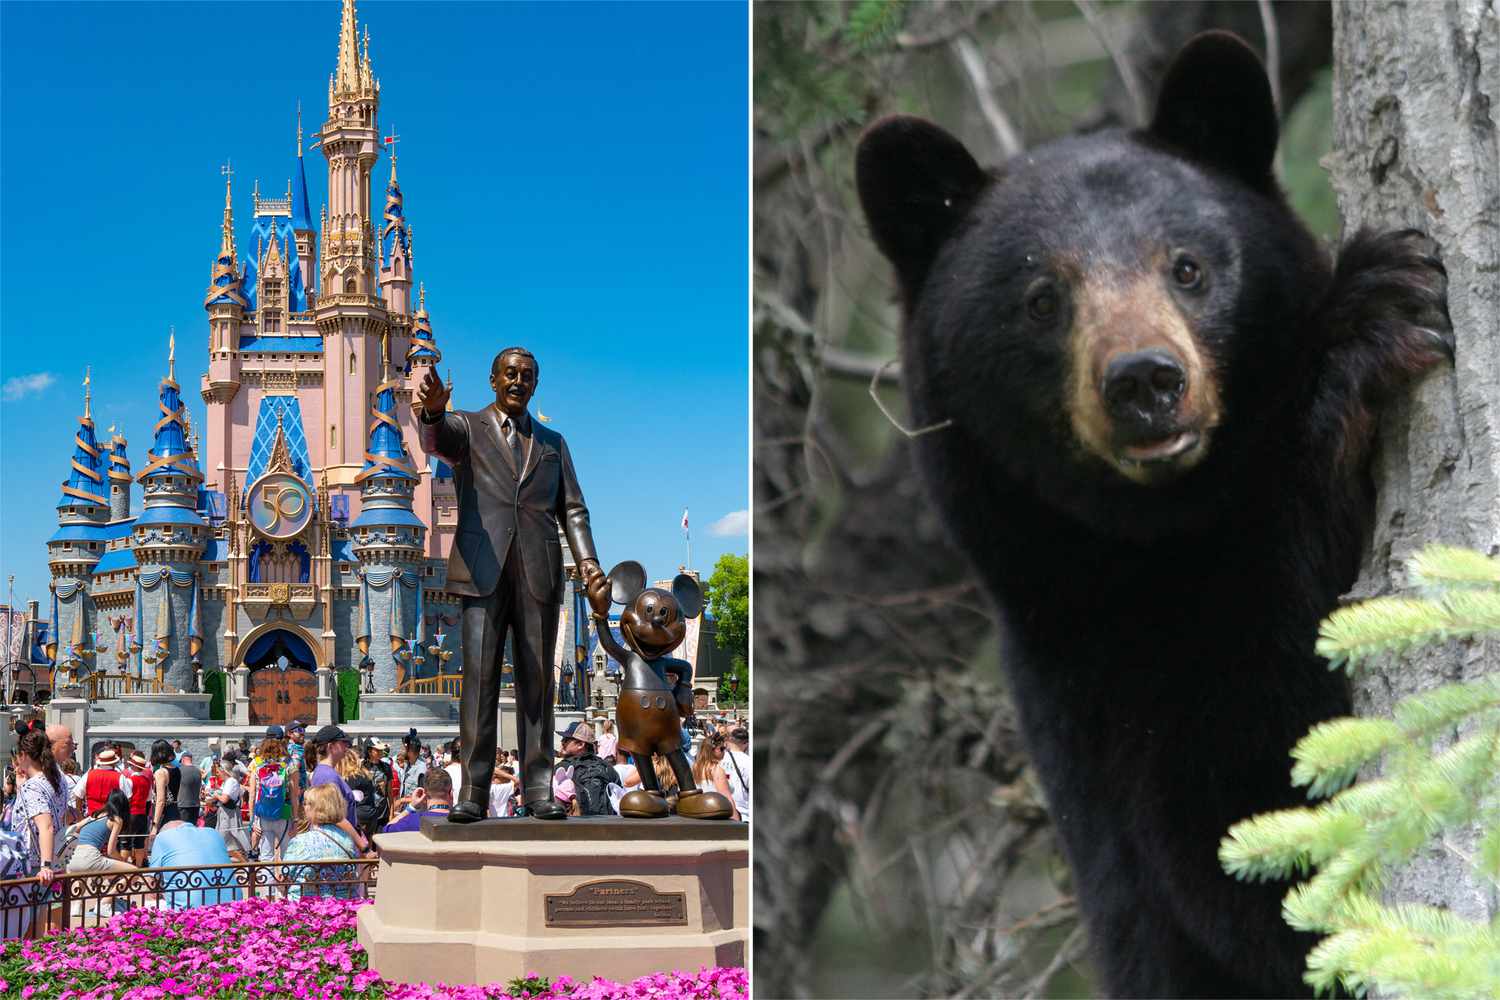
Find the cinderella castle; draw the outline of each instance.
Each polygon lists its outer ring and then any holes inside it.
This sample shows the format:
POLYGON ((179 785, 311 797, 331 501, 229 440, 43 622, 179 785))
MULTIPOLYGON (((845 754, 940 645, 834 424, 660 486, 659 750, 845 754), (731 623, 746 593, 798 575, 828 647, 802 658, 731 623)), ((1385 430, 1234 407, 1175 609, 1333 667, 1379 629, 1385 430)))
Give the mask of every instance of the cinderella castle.
MULTIPOLYGON (((343 0, 336 68, 329 80, 327 117, 314 138, 327 164, 327 203, 313 218, 299 121, 296 159, 285 198, 251 197, 249 227, 237 227, 228 164, 220 243, 202 299, 207 318, 207 368, 196 387, 207 407, 206 426, 191 426, 171 344, 146 450, 134 471, 124 435, 100 438, 90 417, 88 389, 59 503, 59 529, 47 542, 52 592, 36 644, 54 668, 55 709, 67 690, 96 735, 151 731, 151 735, 356 718, 378 731, 457 732, 453 701, 460 671, 459 599, 443 590, 457 512, 452 471, 421 448, 410 405, 416 385, 443 358, 413 265, 412 243, 393 149, 380 217, 371 212, 372 172, 386 143, 377 124, 380 96, 365 34, 361 48, 353 0, 343 0), (143 487, 143 509, 132 510, 132 479, 143 487)), ((577 585, 559 626, 559 708, 599 706, 604 658, 597 652, 577 585)))

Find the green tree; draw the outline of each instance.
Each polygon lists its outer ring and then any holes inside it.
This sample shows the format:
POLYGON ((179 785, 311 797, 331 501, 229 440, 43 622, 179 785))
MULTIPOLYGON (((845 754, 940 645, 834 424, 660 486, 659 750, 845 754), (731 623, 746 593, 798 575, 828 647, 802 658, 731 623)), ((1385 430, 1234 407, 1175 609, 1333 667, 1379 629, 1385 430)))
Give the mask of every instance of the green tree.
POLYGON ((748 698, 749 558, 727 552, 719 558, 705 588, 708 614, 716 621, 716 645, 731 652, 733 662, 728 672, 720 678, 718 697, 721 702, 731 698, 729 679, 732 675, 740 680, 737 698, 748 698))

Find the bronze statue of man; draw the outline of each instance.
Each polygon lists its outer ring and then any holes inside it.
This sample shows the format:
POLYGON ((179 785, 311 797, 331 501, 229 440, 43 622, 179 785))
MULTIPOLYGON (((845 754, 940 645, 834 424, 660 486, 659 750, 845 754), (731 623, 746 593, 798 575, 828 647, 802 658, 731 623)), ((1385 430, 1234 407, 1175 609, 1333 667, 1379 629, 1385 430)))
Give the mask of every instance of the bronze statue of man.
POLYGON ((459 508, 457 530, 444 589, 462 596, 463 685, 460 709, 462 787, 448 818, 453 822, 473 822, 486 816, 496 748, 497 706, 506 633, 511 633, 514 664, 521 774, 527 808, 540 819, 562 819, 566 812, 553 798, 554 655, 564 586, 558 528, 560 523, 589 593, 608 591, 609 585, 597 561, 585 504, 563 436, 533 420, 527 408, 538 381, 538 365, 529 350, 511 346, 494 357, 490 379, 495 404, 475 412, 445 411, 450 392, 430 368, 419 387, 418 417, 423 448, 453 466, 459 508))

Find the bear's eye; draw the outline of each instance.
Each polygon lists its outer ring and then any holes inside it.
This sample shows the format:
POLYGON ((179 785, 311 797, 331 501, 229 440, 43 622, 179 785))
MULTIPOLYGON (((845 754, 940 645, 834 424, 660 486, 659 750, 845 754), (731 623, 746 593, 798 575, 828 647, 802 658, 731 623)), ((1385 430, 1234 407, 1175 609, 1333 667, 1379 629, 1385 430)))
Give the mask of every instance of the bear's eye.
POLYGON ((1038 321, 1048 321, 1056 316, 1058 309, 1058 301, 1056 293, 1052 287, 1045 285, 1032 291, 1027 298, 1027 308, 1030 315, 1038 321))
POLYGON ((1194 258, 1185 254, 1180 254, 1174 262, 1172 270, 1173 279, 1179 287, 1186 289, 1196 289, 1201 286, 1203 278, 1202 269, 1194 258))

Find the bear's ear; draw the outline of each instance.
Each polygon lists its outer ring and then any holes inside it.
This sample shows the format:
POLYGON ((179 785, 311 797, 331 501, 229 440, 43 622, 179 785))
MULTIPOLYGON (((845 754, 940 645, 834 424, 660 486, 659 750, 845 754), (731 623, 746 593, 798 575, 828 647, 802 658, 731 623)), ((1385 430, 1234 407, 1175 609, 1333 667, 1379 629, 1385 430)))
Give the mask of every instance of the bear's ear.
POLYGON ((877 246, 894 265, 908 301, 917 293, 940 246, 983 188, 988 177, 958 139, 929 121, 911 116, 889 116, 869 126, 859 142, 856 160, 856 179, 860 199, 877 246))
POLYGON ((1198 34, 1183 47, 1167 70, 1149 131, 1196 160, 1238 177, 1260 191, 1273 187, 1271 168, 1278 140, 1278 121, 1271 88, 1264 67, 1255 52, 1237 36, 1221 30, 1198 34))
POLYGON ((611 585, 611 599, 615 603, 624 605, 628 607, 645 588, 646 578, 644 567, 637 561, 623 561, 610 570, 608 578, 611 585))
POLYGON ((679 606, 684 620, 695 618, 701 612, 703 603, 701 587, 694 578, 686 574, 679 574, 674 579, 672 585, 672 593, 679 606))

